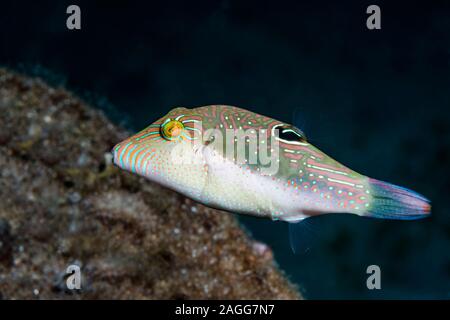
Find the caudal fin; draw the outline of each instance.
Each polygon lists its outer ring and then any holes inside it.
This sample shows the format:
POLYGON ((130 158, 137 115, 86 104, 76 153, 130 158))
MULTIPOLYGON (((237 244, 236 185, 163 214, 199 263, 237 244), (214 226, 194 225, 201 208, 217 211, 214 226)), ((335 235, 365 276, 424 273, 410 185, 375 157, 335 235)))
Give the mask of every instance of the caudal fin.
POLYGON ((391 219, 410 220, 424 218, 430 215, 431 209, 430 201, 423 196, 411 190, 378 180, 368 178, 372 196, 372 201, 365 215, 371 217, 386 219, 391 219))

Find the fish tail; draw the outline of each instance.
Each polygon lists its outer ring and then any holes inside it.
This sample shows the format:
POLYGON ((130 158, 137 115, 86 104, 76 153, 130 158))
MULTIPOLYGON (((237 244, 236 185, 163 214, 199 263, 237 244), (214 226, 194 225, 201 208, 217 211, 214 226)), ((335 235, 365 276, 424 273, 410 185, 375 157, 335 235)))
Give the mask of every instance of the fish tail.
POLYGON ((370 191, 372 195, 372 200, 367 211, 366 211, 365 216, 384 219, 388 219, 411 220, 424 218, 430 215, 431 211, 430 201, 423 196, 411 190, 385 182, 369 178, 370 191))

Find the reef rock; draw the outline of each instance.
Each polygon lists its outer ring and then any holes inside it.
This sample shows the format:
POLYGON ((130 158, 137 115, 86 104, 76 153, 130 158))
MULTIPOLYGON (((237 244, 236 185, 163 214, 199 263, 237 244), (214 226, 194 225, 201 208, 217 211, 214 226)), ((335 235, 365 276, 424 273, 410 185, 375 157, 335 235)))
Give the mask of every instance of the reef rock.
POLYGON ((63 88, 52 88, 39 79, 31 79, 0 68, 0 297, 7 299, 43 298, 48 299, 253 299, 300 299, 300 294, 276 266, 272 254, 263 249, 242 230, 233 215, 201 206, 169 190, 111 166, 109 152, 115 143, 125 138, 129 133, 110 122, 100 111, 88 106, 63 88), (71 265, 79 265, 81 273, 81 289, 68 290, 66 270, 71 265))

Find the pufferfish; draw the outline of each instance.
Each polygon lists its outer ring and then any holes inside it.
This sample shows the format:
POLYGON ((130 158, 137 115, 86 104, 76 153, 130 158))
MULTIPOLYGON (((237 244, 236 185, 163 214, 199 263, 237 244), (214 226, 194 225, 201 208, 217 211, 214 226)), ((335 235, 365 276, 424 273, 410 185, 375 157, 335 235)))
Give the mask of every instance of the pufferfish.
POLYGON ((423 196, 411 190, 364 176, 339 163, 309 143, 303 131, 292 125, 236 107, 223 105, 212 105, 194 108, 176 108, 143 130, 116 145, 113 149, 113 163, 123 169, 145 177, 207 206, 231 212, 295 223, 309 217, 330 213, 347 213, 376 218, 410 220, 428 216, 431 208, 428 200, 423 196))

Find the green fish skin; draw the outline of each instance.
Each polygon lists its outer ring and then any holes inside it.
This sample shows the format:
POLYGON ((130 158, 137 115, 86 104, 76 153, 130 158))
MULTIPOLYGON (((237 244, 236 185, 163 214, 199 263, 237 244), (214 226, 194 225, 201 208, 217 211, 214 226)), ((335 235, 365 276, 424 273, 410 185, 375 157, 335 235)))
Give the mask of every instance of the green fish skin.
POLYGON ((431 208, 428 200, 416 192, 364 176, 344 166, 310 144, 301 130, 289 124, 233 106, 211 105, 197 108, 176 108, 140 132, 116 145, 112 151, 115 165, 125 170, 138 174, 208 206, 231 212, 291 222, 299 221, 307 217, 328 213, 348 213, 386 219, 418 219, 429 215, 431 208))

